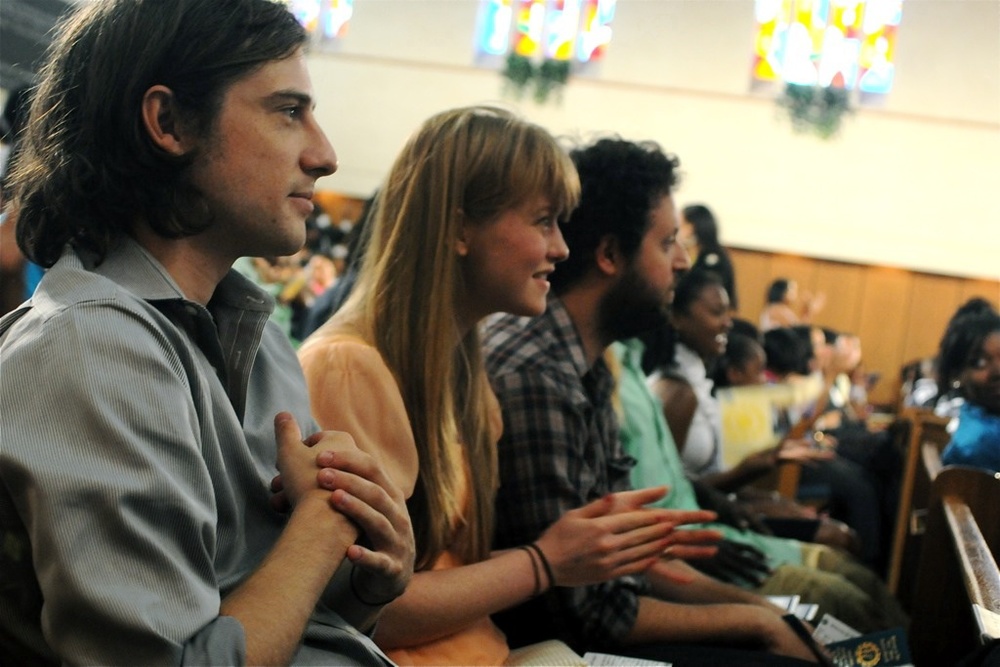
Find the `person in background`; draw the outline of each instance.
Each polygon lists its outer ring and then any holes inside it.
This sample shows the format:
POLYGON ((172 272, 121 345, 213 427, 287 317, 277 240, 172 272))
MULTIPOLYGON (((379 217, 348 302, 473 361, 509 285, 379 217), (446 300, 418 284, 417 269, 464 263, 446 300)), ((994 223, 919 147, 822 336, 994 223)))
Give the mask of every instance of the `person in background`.
POLYGON ((712 376, 713 383, 715 388, 750 386, 765 384, 767 380, 766 372, 767 364, 767 356, 761 343, 756 337, 735 332, 735 328, 729 333, 726 347, 721 356, 716 359, 712 376))
MULTIPOLYGON (((604 356, 611 343, 630 338, 662 321, 678 274, 690 267, 686 254, 677 242, 678 220, 672 192, 677 180, 678 161, 654 144, 607 138, 570 152, 581 178, 581 201, 564 228, 570 256, 548 277, 554 291, 542 315, 530 318, 503 316, 488 323, 484 340, 487 370, 503 411, 504 431, 499 443, 500 487, 496 502, 496 548, 512 548, 538 538, 557 517, 631 486, 630 471, 635 462, 623 453, 612 397, 615 383, 604 356)), ((513 642, 537 641, 554 634, 580 651, 593 650, 665 660, 687 665, 772 663, 788 656, 810 659, 810 653, 779 616, 780 611, 763 597, 699 573, 682 561, 661 559, 641 576, 619 577, 597 585, 571 586, 557 578, 554 591, 496 617, 513 642), (748 649, 729 653, 722 644, 748 649)))
POLYGON ((672 526, 707 514, 644 510, 641 506, 664 495, 663 488, 614 495, 553 518, 540 534, 499 551, 492 549, 497 439, 502 429, 498 407, 483 372, 478 327, 494 311, 534 316, 544 310, 549 276, 567 252, 558 224, 576 204, 579 188, 576 170, 548 132, 498 107, 475 106, 442 112, 426 121, 399 155, 380 194, 370 225, 370 240, 353 293, 341 310, 306 341, 300 352, 319 424, 343 428, 386 466, 408 497, 417 541, 416 572, 406 593, 387 607, 375 632, 375 640, 402 665, 504 665, 509 645, 488 617, 554 587, 591 584, 646 569, 676 540, 697 534, 672 531, 672 526))
POLYGON ((369 220, 373 214, 377 196, 377 191, 366 200, 358 220, 356 220, 346 238, 346 254, 344 260, 344 268, 333 285, 317 297, 306 316, 302 331, 303 339, 315 332, 321 326, 342 306, 353 289, 357 279, 359 268, 366 252, 369 220))
POLYGON ((779 327, 762 332, 762 343, 766 356, 765 378, 770 383, 789 381, 795 381, 800 378, 804 378, 810 374, 810 364, 815 365, 810 340, 801 338, 793 329, 786 327, 779 327))
MULTIPOLYGON (((940 393, 937 377, 937 356, 933 358, 921 360, 912 371, 912 376, 904 379, 904 405, 911 406, 932 407, 937 415, 957 417, 964 399, 954 387, 945 385, 945 393, 940 393)), ((948 332, 956 321, 966 315, 977 314, 999 314, 993 303, 982 297, 973 297, 964 303, 952 314, 946 327, 946 332, 942 338, 946 337, 948 332)))
POLYGON ((946 465, 962 464, 1000 472, 1000 314, 986 312, 960 316, 950 325, 940 344, 938 356, 937 369, 941 395, 950 390, 957 391, 964 400, 958 415, 958 426, 942 455, 942 463, 946 465))
MULTIPOLYGON (((784 438, 778 445, 749 454, 732 467, 723 465, 722 409, 714 394, 713 372, 718 361, 725 356, 729 346, 730 321, 726 294, 719 278, 711 272, 691 270, 678 283, 668 322, 661 325, 666 331, 658 336, 658 343, 645 351, 644 366, 652 371, 650 383, 660 400, 663 412, 690 477, 725 493, 733 493, 772 470, 782 462, 811 462, 829 459, 833 454, 814 448, 802 438, 784 438)), ((727 364, 728 372, 738 377, 744 374, 761 376, 765 361, 762 349, 757 359, 758 371, 753 371, 754 359, 747 362, 751 367, 745 372, 740 365, 727 364)))
MULTIPOLYGON (((775 493, 766 493, 752 487, 744 487, 735 493, 738 503, 747 510, 761 515, 766 526, 777 535, 802 539, 843 549, 856 556, 860 555, 860 541, 855 531, 842 522, 823 515, 818 515, 815 508, 801 505, 789 499, 782 498, 775 493)), ((767 384, 767 356, 762 346, 756 338, 736 333, 730 333, 725 352, 716 362, 713 380, 716 390, 732 387, 753 387, 767 384)), ((772 448, 772 460, 777 463, 777 448, 772 448)), ((779 424, 782 410, 778 409, 774 424, 779 424)), ((815 459, 805 465, 824 465, 815 459)), ((776 333, 784 330, 776 329, 769 333, 776 333)))
POLYGON ((820 447, 839 454, 830 460, 802 467, 797 498, 823 507, 834 518, 845 523, 857 532, 861 545, 861 560, 878 571, 884 564, 889 511, 892 492, 879 473, 898 464, 892 443, 884 440, 871 448, 858 441, 864 437, 858 430, 825 432, 817 429, 817 423, 827 411, 830 385, 827 380, 834 361, 833 347, 827 345, 825 333, 819 327, 799 326, 774 329, 764 332, 764 345, 767 359, 769 383, 787 382, 808 388, 812 399, 788 411, 780 428, 783 432, 812 437, 820 447), (843 435, 848 442, 841 451, 838 435, 843 435))
POLYGON ((688 252, 692 262, 692 270, 709 270, 716 273, 720 278, 729 298, 729 308, 733 311, 737 311, 739 306, 735 280, 734 268, 728 252, 720 243, 718 224, 712 211, 704 204, 693 204, 684 207, 681 212, 679 240, 688 252))
POLYGON ((818 373, 822 374, 823 392, 814 409, 817 415, 812 425, 817 437, 830 439, 839 459, 855 462, 862 469, 876 492, 878 503, 875 508, 868 507, 869 512, 880 514, 881 529, 877 537, 879 547, 873 566, 880 570, 884 565, 892 538, 891 529, 896 518, 903 468, 902 455, 890 431, 886 429, 884 423, 868 422, 866 407, 856 410, 850 399, 851 383, 849 375, 860 363, 862 355, 861 340, 855 335, 822 327, 816 349, 823 349, 818 356, 818 373))
POLYGON ((0 435, 0 654, 8 664, 200 665, 289 664, 388 665, 386 656, 366 637, 385 602, 402 593, 412 573, 414 538, 401 491, 374 458, 360 451, 344 432, 314 433, 305 383, 287 338, 267 320, 274 302, 230 268, 239 256, 288 255, 302 246, 315 182, 336 170, 336 155, 317 123, 304 52, 306 33, 285 6, 263 0, 110 0, 82 4, 62 25, 43 71, 12 178, 19 245, 30 259, 49 269, 29 302, 0 321, 0 435), (351 589, 327 589, 338 568, 351 578, 351 589), (319 487, 320 480, 334 476, 335 490, 319 487))
MULTIPOLYGON (((819 614, 830 613, 861 632, 870 632, 908 623, 906 617, 875 573, 855 561, 846 553, 828 546, 763 534, 751 522, 735 526, 717 522, 705 526, 721 531, 725 539, 720 545, 718 555, 710 559, 691 561, 694 566, 713 576, 764 595, 800 595, 803 601, 819 604, 819 614)), ((734 516, 723 507, 702 504, 702 496, 688 480, 659 401, 649 388, 642 367, 642 340, 634 339, 613 346, 620 369, 618 391, 621 409, 621 434, 624 451, 637 462, 631 473, 633 483, 640 487, 653 483, 667 484, 671 489, 665 498, 657 502, 659 506, 680 509, 721 509, 719 516, 734 516)))
POLYGON ((806 292, 799 294, 798 285, 794 280, 780 278, 773 281, 766 292, 766 305, 760 316, 760 330, 765 333, 772 329, 810 323, 815 315, 820 312, 825 305, 826 298, 824 294, 820 293, 814 296, 806 292))

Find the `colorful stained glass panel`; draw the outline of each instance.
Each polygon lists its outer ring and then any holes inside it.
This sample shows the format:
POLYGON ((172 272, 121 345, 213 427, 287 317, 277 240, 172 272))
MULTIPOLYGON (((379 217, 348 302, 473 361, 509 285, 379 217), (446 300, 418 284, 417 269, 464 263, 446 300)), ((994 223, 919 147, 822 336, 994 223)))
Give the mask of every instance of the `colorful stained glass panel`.
POLYGON ((478 23, 476 45, 477 51, 485 54, 501 56, 506 54, 510 44, 510 33, 513 10, 512 5, 512 0, 487 0, 481 5, 478 23))
POLYGON ((611 24, 613 20, 616 6, 616 0, 585 0, 583 10, 583 20, 578 41, 577 59, 582 62, 589 62, 598 61, 603 58, 612 39, 612 31, 611 24))
POLYGON ((542 42, 545 24, 546 0, 515 0, 516 4, 515 15, 515 24, 513 40, 513 48, 515 53, 529 58, 542 54, 542 42))
POLYGON ((348 29, 350 20, 353 14, 353 4, 354 0, 326 0, 330 4, 322 14, 323 36, 328 39, 337 39, 346 36, 348 29))
POLYGON ((551 0, 545 12, 545 20, 544 37, 545 45, 543 53, 546 58, 564 61, 570 60, 573 55, 574 40, 577 34, 580 22, 580 0, 551 0))
POLYGON ((781 81, 798 84, 861 90, 867 93, 887 93, 891 87, 894 74, 894 53, 903 0, 755 0, 756 31, 752 65, 752 76, 755 80, 767 82, 781 81))
POLYGON ((510 52, 536 60, 578 61, 584 63, 600 60, 605 55, 612 38, 611 24, 615 14, 616 0, 481 0, 477 21, 475 42, 477 54, 493 56, 503 56, 510 52))

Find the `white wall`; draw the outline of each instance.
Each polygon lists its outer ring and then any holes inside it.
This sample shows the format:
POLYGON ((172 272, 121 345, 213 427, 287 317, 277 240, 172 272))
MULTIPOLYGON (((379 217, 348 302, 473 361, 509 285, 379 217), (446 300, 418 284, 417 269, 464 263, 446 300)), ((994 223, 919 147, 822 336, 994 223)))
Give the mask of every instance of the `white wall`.
POLYGON ((896 85, 882 109, 861 109, 848 119, 839 137, 831 141, 793 133, 770 96, 748 91, 753 21, 752 0, 618 0, 614 42, 599 73, 571 80, 561 105, 540 106, 531 101, 516 103, 502 97, 500 74, 473 66, 472 48, 477 0, 357 0, 350 34, 336 53, 314 50, 310 64, 320 103, 319 116, 340 155, 340 172, 319 186, 365 197, 376 187, 406 137, 430 114, 455 105, 501 100, 555 133, 585 138, 613 132, 631 139, 654 139, 680 156, 686 176, 677 200, 707 202, 720 217, 724 242, 732 245, 976 277, 1000 278, 1000 197, 1000 4, 994 0, 906 0, 899 37, 896 85))

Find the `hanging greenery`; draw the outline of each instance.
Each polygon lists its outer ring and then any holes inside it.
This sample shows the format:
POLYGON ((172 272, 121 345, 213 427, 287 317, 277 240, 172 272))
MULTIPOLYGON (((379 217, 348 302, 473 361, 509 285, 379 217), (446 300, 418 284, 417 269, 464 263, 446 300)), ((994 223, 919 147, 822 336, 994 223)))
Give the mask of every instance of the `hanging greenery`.
POLYGON ((515 53, 510 53, 507 58, 505 67, 501 74, 506 82, 505 91, 512 94, 520 100, 534 76, 534 67, 529 58, 515 53))
POLYGON ((533 88, 533 96, 536 102, 543 104, 547 101, 552 93, 560 94, 569 77, 570 71, 570 62, 547 59, 537 66, 527 57, 512 52, 507 58, 502 75, 506 83, 505 90, 520 100, 528 90, 533 88))
POLYGON ((830 139, 838 133, 844 115, 854 112, 849 105, 848 90, 838 88, 802 85, 788 83, 783 95, 778 98, 778 104, 788 113, 794 129, 799 132, 812 132, 824 139, 830 139))

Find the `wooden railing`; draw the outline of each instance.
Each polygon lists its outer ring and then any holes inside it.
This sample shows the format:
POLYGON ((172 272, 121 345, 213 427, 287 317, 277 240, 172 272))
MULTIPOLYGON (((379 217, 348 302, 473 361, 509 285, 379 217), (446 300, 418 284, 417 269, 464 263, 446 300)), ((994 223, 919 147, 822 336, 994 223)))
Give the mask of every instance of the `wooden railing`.
MULTIPOLYGON (((1000 505, 1000 474, 961 466, 948 466, 940 469, 934 479, 913 598, 912 621, 909 633, 914 662, 918 666, 952 664, 987 641, 1000 637, 1000 574, 995 555, 1000 547, 1000 523, 997 519, 997 509, 1000 505)), ((932 469, 936 452, 932 446, 923 448, 932 469)))
POLYGON ((936 416, 932 411, 921 409, 906 409, 898 416, 894 431, 903 454, 903 464, 898 505, 887 571, 887 586, 892 593, 900 596, 904 606, 908 606, 907 590, 901 590, 900 583, 913 576, 919 551, 920 529, 915 517, 925 513, 929 502, 930 484, 940 467, 939 458, 937 469, 929 471, 927 457, 922 457, 922 446, 929 445, 936 454, 946 445, 950 437, 946 430, 949 418, 936 416))

